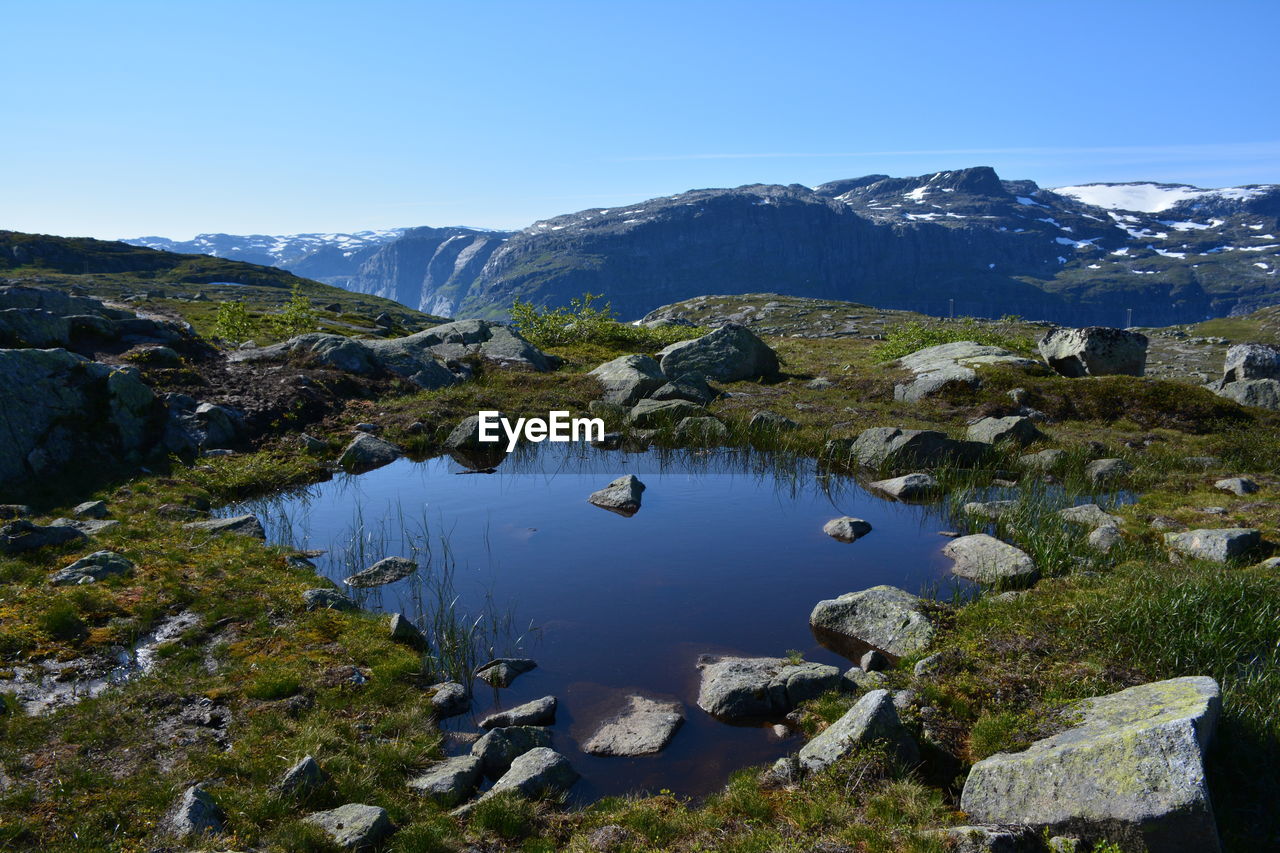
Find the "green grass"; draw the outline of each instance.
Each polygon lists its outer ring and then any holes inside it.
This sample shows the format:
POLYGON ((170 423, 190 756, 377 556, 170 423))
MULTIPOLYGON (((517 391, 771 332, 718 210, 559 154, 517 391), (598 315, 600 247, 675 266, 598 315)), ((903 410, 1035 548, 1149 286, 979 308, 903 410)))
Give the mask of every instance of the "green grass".
POLYGON ((997 324, 982 323, 970 317, 952 321, 936 320, 914 320, 894 326, 885 333, 883 342, 875 347, 875 356, 882 361, 893 360, 927 347, 962 341, 973 341, 980 344, 1001 347, 1018 353, 1029 354, 1035 350, 1035 342, 1028 336, 1015 330, 1020 321, 1018 317, 1006 317, 997 324))

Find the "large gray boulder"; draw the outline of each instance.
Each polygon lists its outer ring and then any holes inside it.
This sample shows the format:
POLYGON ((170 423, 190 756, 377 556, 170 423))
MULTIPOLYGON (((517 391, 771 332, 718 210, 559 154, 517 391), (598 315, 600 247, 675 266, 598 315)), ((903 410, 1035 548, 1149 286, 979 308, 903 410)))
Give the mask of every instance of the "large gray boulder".
POLYGON ((653 392, 667 384, 668 379, 662 372, 658 362, 648 355, 633 354, 622 356, 602 364, 590 371, 588 375, 596 378, 604 390, 603 399, 608 402, 630 407, 653 392))
POLYGON ((1256 343, 1236 344, 1228 349, 1224 362, 1224 373, 1221 381, 1223 385, 1239 381, 1265 379, 1280 380, 1280 348, 1256 343))
POLYGON ((1221 563, 1245 556, 1258 548, 1261 543, 1261 536, 1259 530, 1247 528, 1226 528, 1224 529, 1199 529, 1165 534, 1165 543, 1171 549, 1192 558, 1221 563))
POLYGON ((563 755, 547 747, 536 747, 514 759, 510 767, 481 798, 487 799, 509 791, 530 799, 565 794, 580 777, 563 755))
POLYGON ((1034 743, 1021 753, 999 753, 975 764, 962 789, 961 809, 982 823, 1029 825, 1081 836, 1090 842, 1105 839, 1157 853, 1220 850, 1205 775, 1204 758, 1220 712, 1219 686, 1208 677, 1187 677, 1138 686, 1109 695, 1086 700, 1079 706, 1080 720, 1065 731, 1034 743))
POLYGON ((975 388, 980 387, 981 381, 975 367, 986 365, 1003 364, 1018 367, 1036 367, 1037 363, 999 347, 983 345, 969 341, 943 344, 922 349, 896 360, 892 365, 912 372, 914 376, 910 381, 897 384, 894 390, 895 400, 913 402, 933 396, 953 383, 975 388))
POLYGON ((727 382, 752 379, 773 379, 779 375, 779 361, 775 352, 752 332, 743 326, 735 324, 726 324, 699 338, 672 344, 659 351, 661 370, 668 377, 674 380, 691 373, 712 380, 727 382))
POLYGON ((1023 447, 1045 437, 1029 417, 1015 415, 1000 418, 992 417, 985 417, 970 425, 967 430, 967 436, 969 440, 994 444, 1006 441, 1011 441, 1023 447))
POLYGON ((678 702, 657 700, 638 695, 629 695, 625 707, 614 716, 606 720, 582 746, 583 751, 589 754, 605 756, 633 756, 657 753, 669 743, 684 720, 683 708, 678 702))
POLYGON ((745 658, 704 656, 697 662, 702 675, 697 705, 711 715, 728 720, 755 720, 781 717, 805 701, 812 699, 837 686, 840 681, 840 671, 834 667, 808 662, 793 663, 781 658, 745 658))
POLYGON ((303 822, 320 828, 328 837, 331 843, 342 850, 366 850, 374 847, 394 833, 395 828, 384 809, 372 805, 349 803, 330 810, 314 813, 303 818, 303 822))
POLYGON ((821 772, 860 748, 881 741, 886 742, 891 752, 904 764, 910 766, 917 764, 920 758, 917 745, 900 721, 890 690, 876 689, 865 694, 840 718, 811 740, 800 750, 798 758, 801 768, 808 773, 821 772))
POLYGON ((1217 394, 1241 404, 1275 411, 1280 409, 1280 380, 1272 379, 1252 379, 1229 382, 1217 389, 1217 394))
POLYGON ((490 715, 480 721, 479 727, 486 730, 514 726, 546 726, 554 724, 558 702, 556 697, 549 695, 490 715))
POLYGON ((987 585, 1025 585, 1035 580, 1039 573, 1032 558, 1021 549, 986 534, 975 534, 957 538, 948 543, 943 552, 954 561, 952 572, 957 575, 987 585))
POLYGON ((939 431, 905 429, 890 427, 876 427, 863 430, 856 439, 828 441, 825 453, 836 461, 847 461, 871 468, 927 468, 950 462, 961 465, 969 465, 981 460, 991 449, 990 445, 980 442, 954 440, 939 431))
POLYGON ((483 777, 481 760, 473 755, 463 755, 447 758, 429 767, 419 774, 411 778, 407 783, 408 787, 419 795, 430 798, 442 806, 450 807, 469 798, 475 791, 483 777))
POLYGON ((934 636, 934 626, 923 610, 924 600, 895 587, 882 585, 819 602, 810 614, 810 625, 821 638, 822 633, 877 649, 897 657, 916 654, 927 648, 934 636))
POLYGON ((480 760, 482 772, 490 779, 497 779, 506 772, 516 758, 533 749, 541 747, 549 747, 551 743, 551 735, 549 729, 538 727, 506 727, 492 729, 472 745, 471 754, 480 760))
POLYGON ((1114 375, 1142 376, 1145 372, 1148 338, 1142 334, 1114 328, 1094 326, 1083 328, 1059 328, 1051 330, 1039 341, 1038 348, 1047 365, 1056 372, 1067 377, 1114 375))
POLYGON ((462 381, 465 374, 461 372, 455 373, 435 351, 423 345, 420 335, 385 340, 374 340, 362 341, 361 345, 369 352, 374 362, 384 370, 403 378, 426 390, 442 388, 462 381))
POLYGON ((154 449, 165 425, 165 408, 141 379, 135 368, 120 368, 94 362, 61 349, 0 349, 0 432, 5 440, 0 445, 0 488, 15 497, 36 484, 58 476, 85 459, 137 462, 154 449))
POLYGON ((360 433, 348 445, 339 457, 338 464, 345 470, 351 473, 363 473, 387 465, 403 456, 403 451, 396 445, 368 433, 360 433))

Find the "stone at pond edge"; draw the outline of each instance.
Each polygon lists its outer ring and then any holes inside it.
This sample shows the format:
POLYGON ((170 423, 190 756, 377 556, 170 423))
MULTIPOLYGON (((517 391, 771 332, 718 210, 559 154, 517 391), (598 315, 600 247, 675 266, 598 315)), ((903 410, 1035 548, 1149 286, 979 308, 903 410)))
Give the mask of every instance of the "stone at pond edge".
POLYGON ((644 399, 635 404, 628 413, 627 420, 635 428, 654 428, 677 423, 685 418, 705 416, 707 411, 702 406, 683 400, 667 400, 663 401, 648 399, 644 399))
POLYGON ((902 476, 868 483, 868 488, 884 493, 900 500, 919 500, 926 499, 934 495, 939 488, 939 483, 934 477, 925 473, 913 473, 902 476))
POLYGON ((1085 466, 1085 475, 1093 485, 1107 485, 1119 480, 1129 473, 1133 466, 1124 460, 1115 458, 1093 460, 1085 466))
POLYGON ((860 591, 848 593, 835 599, 820 601, 811 612, 810 623, 813 628, 881 650, 897 657, 915 654, 926 649, 934 637, 934 626, 923 612, 923 600, 898 588, 882 585, 860 591))
POLYGON ((113 575, 125 575, 132 571, 135 565, 121 554, 104 550, 93 553, 74 562, 53 574, 48 581, 50 585, 72 585, 92 583, 113 575))
POLYGON ((374 846, 394 833, 395 829, 384 809, 366 804, 349 803, 330 810, 314 813, 303 818, 304 822, 317 827, 326 833, 333 844, 343 849, 358 850, 374 846))
POLYGON ((714 716, 729 720, 748 720, 781 717, 803 702, 816 697, 840 684, 840 671, 834 667, 808 662, 793 663, 781 658, 744 658, 704 656, 697 662, 702 674, 697 704, 701 709, 714 716))
POLYGON ((748 423, 748 430, 754 433, 773 430, 780 431, 788 431, 798 428, 799 424, 795 421, 782 415, 769 411, 758 411, 753 414, 748 423))
POLYGON ((426 648, 427 642, 425 637, 415 624, 402 613, 393 613, 389 625, 389 634, 393 641, 402 643, 419 650, 426 648))
POLYGON ((439 719, 455 716, 466 712, 470 707, 470 699, 464 686, 455 682, 442 682, 432 686, 433 691, 430 701, 435 716, 439 719))
POLYGON ((361 433, 351 441, 338 458, 338 464, 345 470, 351 473, 362 473, 387 465, 404 455, 400 447, 368 433, 361 433))
POLYGON ((1094 528, 1109 526, 1120 526, 1123 522, 1122 518, 1108 513, 1096 504, 1083 504, 1062 509, 1057 512, 1058 517, 1067 522, 1094 528))
POLYGON ((354 601, 334 589, 322 588, 304 590, 302 597, 307 610, 330 609, 340 611, 353 611, 359 609, 354 601))
POLYGON ((991 446, 985 443, 953 440, 943 432, 924 430, 907 430, 891 427, 876 427, 863 430, 855 439, 839 439, 828 441, 823 453, 835 461, 851 461, 868 468, 888 466, 896 468, 929 467, 950 463, 965 466, 975 464, 991 451, 991 446))
POLYGON ((1038 577, 1038 570, 1030 556, 1020 549, 986 534, 975 534, 954 539, 945 546, 943 553, 954 561, 952 572, 957 575, 983 584, 1030 583, 1038 577))
POLYGON ((462 755, 448 758, 427 768, 423 772, 409 780, 407 784, 410 789, 421 795, 429 798, 446 807, 452 806, 469 798, 477 788, 483 775, 480 759, 472 755, 462 755))
POLYGON ((852 517, 845 516, 828 521, 823 528, 823 532, 827 535, 842 542, 851 543, 871 532, 872 526, 864 520, 852 517))
POLYGON ((517 676, 536 668, 536 661, 531 659, 509 658, 499 658, 480 666, 474 673, 475 677, 479 678, 494 687, 504 688, 509 686, 517 676))
POLYGON ((198 785, 192 785, 183 792, 165 816, 161 825, 163 833, 181 840, 193 840, 198 836, 221 833, 223 829, 223 812, 211 796, 198 785))
POLYGON ((726 443, 730 437, 728 427, 716 418, 708 416, 699 417, 686 417, 677 424, 675 431, 675 439, 682 444, 713 445, 718 445, 726 443))
POLYGON ((865 694, 839 719, 807 743, 799 752, 799 763, 806 773, 820 772, 860 747, 878 741, 886 741, 895 755, 904 765, 913 766, 919 762, 919 753, 916 743, 901 724, 889 690, 879 689, 865 694))
POLYGON ((661 701, 638 695, 627 696, 627 705, 616 715, 605 721, 582 746, 583 751, 589 754, 605 756, 632 756, 652 754, 661 751, 672 739, 684 720, 683 707, 677 702, 661 701))
POLYGON ((381 586, 401 580, 413 574, 418 568, 417 562, 403 557, 391 556, 380 560, 371 566, 355 574, 344 579, 343 583, 349 586, 359 588, 367 588, 381 586))
POLYGON ((535 747, 514 759, 510 767, 483 797, 489 798, 507 791, 513 791, 525 797, 532 798, 567 792, 580 777, 563 755, 547 747, 535 747))
POLYGON ((551 735, 548 729, 537 727, 507 727, 490 730, 472 745, 471 754, 480 760, 483 773, 490 779, 496 779, 505 773, 516 758, 534 748, 549 747, 551 743, 551 735))
POLYGON ((486 730, 513 726, 544 726, 554 724, 558 702, 555 696, 545 696, 509 709, 492 714, 480 721, 479 727, 486 730))
POLYGON ((1199 529, 1176 533, 1165 533, 1165 544, 1174 550, 1191 557, 1220 563, 1243 556, 1257 548, 1262 543, 1259 530, 1247 528, 1226 528, 1224 529, 1199 529))
POLYGON ((242 515, 228 518, 217 518, 204 521, 192 522, 182 525, 186 529, 215 535, 227 533, 232 533, 265 540, 266 534, 259 520, 254 515, 242 515))
POLYGON ((964 785, 960 807, 974 819, 986 823, 1029 825, 1082 835, 1090 842, 1122 836, 1131 847, 1142 843, 1153 853, 1220 850, 1205 774, 1204 753, 1212 737, 1221 708, 1218 685, 1208 677, 1186 677, 1143 685, 1082 702, 1080 722, 1056 735, 1036 742, 1020 753, 999 753, 975 764, 964 785))
POLYGON ((587 500, 594 505, 625 516, 632 516, 640 509, 642 492, 647 488, 636 476, 628 474, 614 480, 604 488, 592 493, 587 500))
POLYGON ((1020 445, 1026 445, 1045 437, 1031 419, 1024 416, 1010 416, 1002 418, 986 417, 968 426, 966 437, 970 440, 994 444, 1006 441, 1010 441, 1020 445))

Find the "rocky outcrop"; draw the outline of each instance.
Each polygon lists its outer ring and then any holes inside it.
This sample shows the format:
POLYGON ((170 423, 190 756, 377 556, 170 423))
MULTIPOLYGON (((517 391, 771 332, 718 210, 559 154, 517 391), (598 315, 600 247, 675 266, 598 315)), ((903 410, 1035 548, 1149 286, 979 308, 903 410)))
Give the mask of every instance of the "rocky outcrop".
POLYGON ((1225 357, 1221 386, 1235 382, 1253 380, 1280 380, 1280 348, 1256 343, 1236 344, 1229 348, 1225 357))
POLYGON ((900 721, 890 691, 882 689, 867 692, 841 717, 808 742, 800 751, 798 756, 800 767, 807 773, 821 772, 860 748, 878 742, 884 742, 892 754, 907 767, 919 763, 919 753, 916 743, 900 721))
POLYGON ((67 524, 40 525, 25 519, 19 519, 0 526, 0 554, 17 554, 45 547, 61 545, 73 542, 82 542, 87 539, 86 534, 77 527, 67 524))
POLYGON ((1216 391, 1218 395, 1232 400, 1242 405, 1266 409, 1280 412, 1280 380, 1272 379, 1251 379, 1229 382, 1219 387, 1216 391))
POLYGON ((48 583, 52 585, 82 585, 96 582, 112 576, 128 575, 134 569, 134 564, 124 556, 115 552, 102 550, 79 559, 50 576, 48 583))
POLYGON ((1139 333, 1108 327, 1092 326, 1078 329, 1052 329, 1038 343, 1039 350, 1047 365, 1056 372, 1067 377, 1114 375, 1142 376, 1145 372, 1148 337, 1139 333))
POLYGON ((705 656, 699 659, 698 667, 701 671, 701 683, 697 703, 707 713, 728 720, 755 720, 781 717, 805 701, 815 698, 838 684, 841 673, 834 667, 808 662, 792 663, 785 659, 773 658, 745 658, 705 656))
POLYGON ((924 600, 895 587, 883 585, 845 594, 835 599, 820 601, 810 614, 810 624, 821 640, 824 635, 878 649, 896 657, 916 654, 927 648, 934 636, 934 626, 924 611, 924 600))
POLYGON ((248 514, 224 518, 218 518, 202 521, 186 523, 182 526, 186 529, 211 535, 219 535, 228 533, 248 536, 265 540, 266 536, 265 531, 256 516, 248 514))
POLYGON ((661 370, 669 379, 678 379, 690 374, 717 381, 728 382, 753 379, 775 379, 779 373, 779 363, 776 353, 745 326, 727 324, 699 338, 671 344, 659 352, 661 370))
POLYGON ((612 717, 604 721, 596 731, 582 746, 583 751, 589 754, 605 756, 633 756, 653 754, 662 750, 672 739, 684 720, 683 708, 678 702, 657 700, 638 695, 627 696, 625 707, 612 717))
POLYGON ((1148 684, 1082 702, 1079 721, 1059 734, 1036 742, 1020 753, 998 753, 975 764, 962 789, 961 808, 975 820, 986 823, 1027 825, 1079 835, 1091 842, 1104 839, 1160 853, 1194 850, 1212 853, 1220 848, 1205 776, 1204 758, 1220 712, 1219 686, 1210 678, 1190 677, 1148 684))

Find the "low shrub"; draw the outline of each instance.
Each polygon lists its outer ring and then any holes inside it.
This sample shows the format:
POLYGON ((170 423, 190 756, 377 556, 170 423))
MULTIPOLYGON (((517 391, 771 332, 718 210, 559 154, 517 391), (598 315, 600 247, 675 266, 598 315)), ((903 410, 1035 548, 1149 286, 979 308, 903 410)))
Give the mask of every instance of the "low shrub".
POLYGON ((619 322, 608 301, 597 307, 597 296, 587 292, 583 297, 572 299, 569 306, 539 309, 529 302, 515 301, 510 312, 512 321, 524 337, 536 346, 549 347, 588 343, 601 344, 638 350, 655 350, 675 342, 701 336, 708 330, 702 327, 670 326, 651 328, 619 322))

